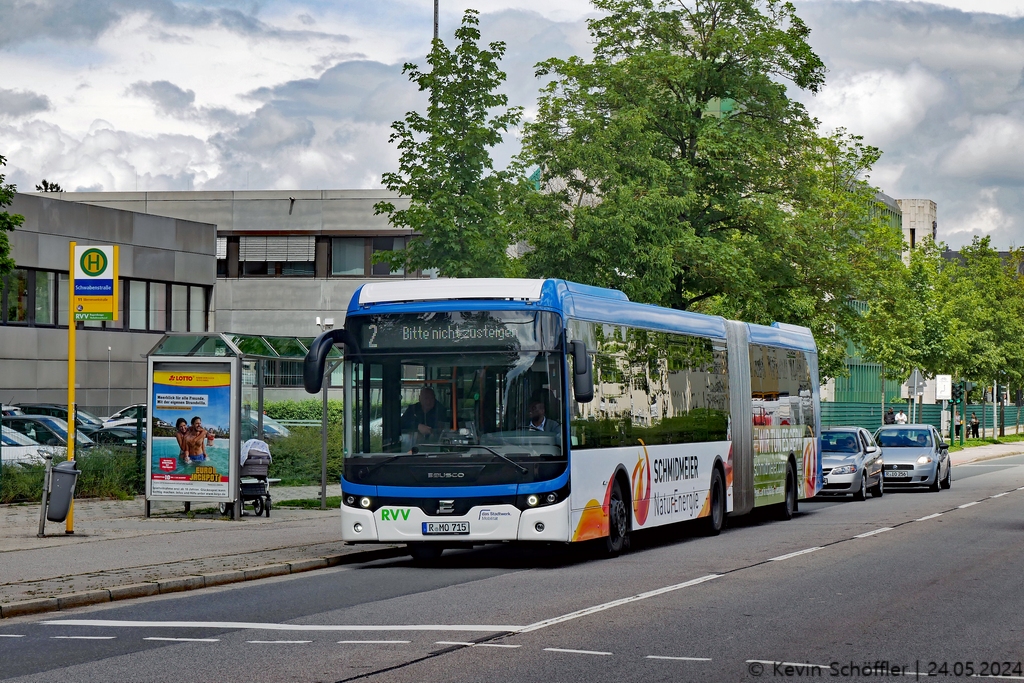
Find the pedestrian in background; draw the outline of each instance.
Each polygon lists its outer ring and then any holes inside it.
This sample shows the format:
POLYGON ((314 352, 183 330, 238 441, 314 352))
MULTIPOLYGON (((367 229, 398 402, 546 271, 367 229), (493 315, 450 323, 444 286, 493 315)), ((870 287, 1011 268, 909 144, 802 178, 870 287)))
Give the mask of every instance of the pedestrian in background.
POLYGON ((979 438, 979 422, 976 414, 972 411, 970 421, 970 426, 972 438, 979 438))
POLYGON ((895 416, 895 423, 903 425, 903 424, 907 424, 908 419, 906 414, 901 407, 901 409, 895 416))
POLYGON ((896 418, 895 420, 895 415, 891 406, 885 414, 884 413, 883 423, 888 425, 891 424, 895 424, 896 418))
POLYGON ((959 411, 954 411, 954 419, 955 437, 960 439, 961 429, 961 419, 959 411))

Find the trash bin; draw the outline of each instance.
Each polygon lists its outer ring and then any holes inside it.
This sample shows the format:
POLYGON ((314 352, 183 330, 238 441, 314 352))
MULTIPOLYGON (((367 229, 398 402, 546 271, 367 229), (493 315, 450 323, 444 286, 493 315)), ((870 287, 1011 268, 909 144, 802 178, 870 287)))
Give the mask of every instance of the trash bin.
POLYGON ((51 477, 50 492, 47 507, 46 519, 52 522, 64 522, 68 515, 78 476, 82 473, 77 469, 75 461, 63 461, 51 468, 51 477))

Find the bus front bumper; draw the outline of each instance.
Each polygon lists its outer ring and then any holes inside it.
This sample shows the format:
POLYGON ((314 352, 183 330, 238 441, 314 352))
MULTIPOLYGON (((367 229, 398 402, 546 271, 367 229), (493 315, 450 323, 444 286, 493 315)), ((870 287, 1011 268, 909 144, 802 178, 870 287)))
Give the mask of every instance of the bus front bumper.
POLYGON ((485 505, 473 507, 463 516, 427 515, 420 508, 384 506, 374 512, 342 505, 342 539, 347 542, 380 542, 391 543, 438 542, 447 544, 516 541, 568 542, 570 538, 569 519, 569 499, 555 504, 522 511, 512 505, 485 505), (438 524, 446 525, 438 534, 438 524))

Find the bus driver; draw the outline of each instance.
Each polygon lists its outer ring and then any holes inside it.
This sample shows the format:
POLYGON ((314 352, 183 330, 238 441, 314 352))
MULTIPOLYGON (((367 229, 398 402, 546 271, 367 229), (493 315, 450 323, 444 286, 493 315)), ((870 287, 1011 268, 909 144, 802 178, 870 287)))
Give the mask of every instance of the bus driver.
POLYGON ((419 394, 419 399, 417 403, 409 406, 402 417, 402 433, 412 433, 415 441, 422 442, 432 438, 436 438, 439 428, 443 428, 445 423, 436 399, 434 389, 424 385, 419 394))

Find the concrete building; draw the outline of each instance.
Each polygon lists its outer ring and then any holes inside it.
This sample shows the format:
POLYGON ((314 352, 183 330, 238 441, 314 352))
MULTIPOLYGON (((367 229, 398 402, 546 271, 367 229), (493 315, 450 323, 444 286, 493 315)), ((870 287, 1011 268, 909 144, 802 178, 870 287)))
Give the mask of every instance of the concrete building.
POLYGON ((934 201, 927 199, 897 199, 902 215, 902 226, 905 242, 911 250, 917 247, 924 238, 929 237, 933 240, 937 240, 937 206, 934 201))
POLYGON ((190 220, 167 218, 64 201, 52 197, 17 194, 8 211, 25 216, 25 224, 8 234, 16 269, 4 278, 0 306, 0 402, 67 402, 67 352, 69 243, 74 240, 80 244, 116 244, 120 247, 119 321, 78 323, 76 379, 79 407, 99 414, 145 400, 146 366, 144 355, 155 345, 164 331, 204 331, 209 329, 211 305, 216 279, 216 236, 214 226, 190 220))

